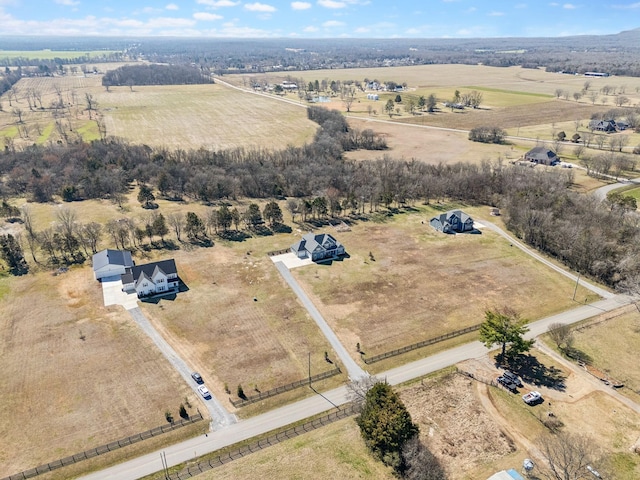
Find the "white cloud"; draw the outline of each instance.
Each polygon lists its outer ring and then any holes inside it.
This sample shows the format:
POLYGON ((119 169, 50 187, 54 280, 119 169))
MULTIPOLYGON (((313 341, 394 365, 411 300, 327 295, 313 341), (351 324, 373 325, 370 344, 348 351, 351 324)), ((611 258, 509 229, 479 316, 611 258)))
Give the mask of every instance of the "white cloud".
POLYGON ((66 6, 76 6, 80 4, 80 1, 74 0, 55 0, 55 3, 66 6))
POLYGON ((294 10, 306 10, 312 7, 311 3, 298 1, 295 1, 291 3, 291 8, 294 10))
POLYGON ((204 21, 213 21, 220 20, 224 17, 219 15, 206 12, 197 12, 193 14, 193 18, 197 20, 204 21))
POLYGON ((330 0, 318 0, 317 4, 325 8, 334 9, 346 8, 347 4, 341 1, 330 0))
POLYGON ((245 4, 244 7, 247 10, 257 12, 275 12, 276 8, 270 5, 261 3, 260 2, 256 2, 256 3, 249 4, 245 4))
POLYGON ((498 17, 499 16, 503 16, 505 15, 504 12, 493 11, 488 14, 488 16, 498 17))
POLYGON ((368 33, 371 31, 370 28, 366 27, 359 27, 355 29, 355 33, 368 33))
POLYGON ((626 5, 613 5, 612 8, 621 9, 640 9, 640 2, 637 2, 632 4, 626 5))
POLYGON ((305 32, 311 33, 316 32, 319 30, 317 27, 313 26, 308 26, 303 29, 304 33, 305 32))
POLYGON ((477 9, 476 7, 470 7, 463 12, 465 13, 470 14, 478 10, 477 9))
POLYGON ((578 8, 576 5, 568 3, 567 3, 563 5, 564 10, 565 9, 572 10, 578 8))
POLYGON ((172 3, 165 6, 165 9, 170 10, 179 10, 179 9, 178 5, 172 3))
POLYGON ((334 20, 330 20, 323 23, 322 26, 326 28, 339 27, 347 25, 343 22, 334 20))
POLYGON ((197 0, 197 4, 206 5, 215 8, 231 7, 236 6, 240 4, 240 2, 235 2, 231 0, 197 0))

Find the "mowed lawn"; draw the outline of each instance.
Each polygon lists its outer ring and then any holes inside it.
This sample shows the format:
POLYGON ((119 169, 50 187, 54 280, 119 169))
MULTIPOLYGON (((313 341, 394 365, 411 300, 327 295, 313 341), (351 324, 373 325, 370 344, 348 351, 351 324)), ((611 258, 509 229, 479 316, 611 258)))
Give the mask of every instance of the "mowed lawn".
MULTIPOLYGON (((175 258, 179 274, 189 290, 178 295, 175 301, 162 301, 158 304, 142 304, 143 310, 193 368, 201 372, 209 387, 218 398, 225 399, 229 396, 235 399, 237 386, 242 385, 246 395, 256 395, 256 390, 265 391, 308 377, 310 358, 312 375, 333 369, 336 365, 325 362, 324 353, 328 353, 333 362, 337 359, 328 342, 280 276, 275 266, 266 253, 273 241, 280 242, 278 248, 293 243, 291 235, 276 235, 276 239, 262 238, 251 238, 239 244, 226 245, 220 242, 208 249, 200 248, 191 252, 181 250, 165 254, 175 258), (229 387, 231 396, 224 391, 225 384, 229 387)), ((333 385, 345 380, 342 375, 328 382, 333 385)))
MULTIPOLYGON (((382 222, 362 222, 353 226, 350 232, 335 234, 347 250, 350 258, 327 265, 314 265, 293 270, 294 275, 303 285, 348 350, 355 353, 355 347, 358 342, 367 355, 374 355, 482 322, 485 310, 508 305, 526 318, 535 320, 575 306, 571 299, 575 283, 529 257, 493 232, 485 229, 478 235, 446 235, 435 231, 429 224, 429 220, 437 211, 430 207, 420 207, 417 212, 400 214, 393 217, 382 217, 382 222)), ((590 295, 580 287, 576 298, 584 298, 590 295)), ((467 209, 473 217, 476 210, 467 209)))
POLYGON ((49 272, 0 279, 0 336, 2 344, 0 359, 3 370, 3 380, 0 384, 0 404, 4 413, 0 428, 3 447, 0 451, 0 472, 8 475, 165 424, 165 411, 171 411, 177 419, 180 404, 188 397, 194 408, 199 401, 148 338, 138 328, 128 313, 119 307, 103 308, 101 285, 94 280, 89 267, 75 268, 56 277, 49 272))

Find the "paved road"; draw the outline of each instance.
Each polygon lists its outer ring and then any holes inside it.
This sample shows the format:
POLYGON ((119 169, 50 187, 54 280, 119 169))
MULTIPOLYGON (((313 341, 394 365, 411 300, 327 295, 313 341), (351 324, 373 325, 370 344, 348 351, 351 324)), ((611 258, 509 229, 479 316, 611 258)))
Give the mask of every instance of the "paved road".
MULTIPOLYGON (((343 386, 317 395, 226 427, 220 430, 167 447, 164 451, 169 465, 175 465, 232 444, 329 410, 337 405, 341 405, 347 402, 347 388, 343 386)), ((378 377, 394 385, 414 379, 466 360, 479 357, 487 353, 487 349, 479 342, 475 341, 402 366, 379 374, 378 377)), ((531 338, 546 332, 551 323, 560 323, 571 324, 631 303, 632 299, 626 296, 618 295, 589 305, 585 305, 529 324, 530 330, 526 337, 531 338)), ((133 480, 161 470, 160 451, 152 453, 86 476, 83 480, 133 480)))
POLYGON ((274 263, 281 275, 309 313, 327 339, 345 367, 351 380, 355 380, 369 376, 353 359, 348 353, 331 328, 301 287, 293 277, 289 270, 283 262, 279 261, 274 263))
MULTIPOLYGON (((577 282, 579 277, 571 272, 566 270, 543 257, 510 235, 506 232, 490 222, 482 222, 486 227, 496 232, 507 240, 513 245, 520 249, 540 262, 546 265, 561 274, 577 282)), ((610 298, 614 297, 614 294, 603 288, 597 286, 589 282, 583 278, 579 280, 580 285, 597 294, 604 298, 610 298)))
POLYGON ((604 200, 609 192, 613 191, 631 184, 640 184, 640 178, 636 178, 634 179, 626 180, 617 182, 612 184, 606 185, 595 190, 595 194, 600 200, 604 200))
MULTIPOLYGON (((197 390, 197 386, 191 377, 192 371, 184 361, 157 331, 151 324, 139 307, 128 310, 138 325, 151 339, 156 345, 159 350, 193 390, 196 396, 200 397, 200 393, 197 390)), ((236 417, 228 412, 213 395, 210 400, 204 400, 211 418, 211 427, 216 430, 232 424, 237 421, 236 417)))

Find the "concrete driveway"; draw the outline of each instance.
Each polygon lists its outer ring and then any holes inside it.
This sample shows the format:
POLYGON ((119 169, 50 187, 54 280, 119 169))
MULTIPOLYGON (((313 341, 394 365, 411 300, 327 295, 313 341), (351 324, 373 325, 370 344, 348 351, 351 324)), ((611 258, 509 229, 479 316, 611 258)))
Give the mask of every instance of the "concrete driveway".
POLYGON ((122 291, 123 284, 119 276, 113 276, 111 277, 106 277, 102 279, 103 296, 104 304, 105 306, 116 305, 122 305, 127 311, 138 307, 138 299, 136 293, 126 293, 122 291))

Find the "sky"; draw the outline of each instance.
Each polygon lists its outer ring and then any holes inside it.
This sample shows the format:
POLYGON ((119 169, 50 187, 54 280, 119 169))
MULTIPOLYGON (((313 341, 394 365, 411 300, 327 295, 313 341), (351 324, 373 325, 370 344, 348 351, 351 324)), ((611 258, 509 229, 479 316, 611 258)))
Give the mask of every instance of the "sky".
POLYGON ((407 0, 401 1, 383 0, 144 0, 0 0, 0 35, 119 36, 165 36, 250 38, 263 37, 312 38, 475 38, 498 37, 551 37, 588 34, 609 34, 640 27, 640 1, 620 0, 582 0, 575 3, 549 2, 542 0, 407 0))

